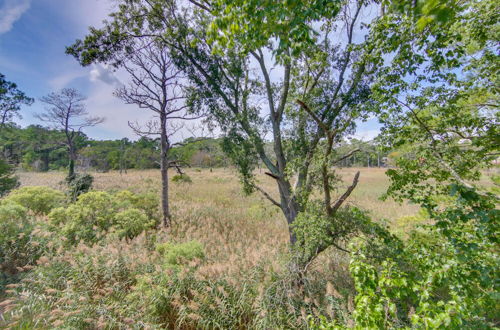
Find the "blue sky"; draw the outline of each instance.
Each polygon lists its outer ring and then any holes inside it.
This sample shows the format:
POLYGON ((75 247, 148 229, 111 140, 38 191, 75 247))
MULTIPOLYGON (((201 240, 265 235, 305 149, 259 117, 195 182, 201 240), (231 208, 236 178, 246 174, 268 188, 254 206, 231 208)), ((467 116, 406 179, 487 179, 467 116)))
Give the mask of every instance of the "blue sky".
MULTIPOLYGON (((17 83, 20 89, 35 99, 65 87, 77 88, 88 97, 87 108, 91 114, 106 117, 106 121, 98 127, 87 129, 86 133, 93 139, 117 139, 122 137, 137 138, 127 125, 127 121, 143 121, 150 119, 149 114, 132 106, 124 104, 112 95, 118 81, 127 81, 126 76, 116 75, 100 65, 82 68, 75 59, 65 54, 65 47, 73 43, 76 39, 84 37, 89 26, 99 26, 101 22, 113 8, 112 2, 108 0, 0 0, 0 72, 4 74, 8 80, 17 83)), ((33 105, 22 109, 22 119, 15 121, 23 126, 41 123, 32 115, 43 110, 43 105, 38 101, 33 105)), ((373 119, 365 123, 360 123, 358 137, 370 138, 377 134, 378 128, 377 120, 373 119)))

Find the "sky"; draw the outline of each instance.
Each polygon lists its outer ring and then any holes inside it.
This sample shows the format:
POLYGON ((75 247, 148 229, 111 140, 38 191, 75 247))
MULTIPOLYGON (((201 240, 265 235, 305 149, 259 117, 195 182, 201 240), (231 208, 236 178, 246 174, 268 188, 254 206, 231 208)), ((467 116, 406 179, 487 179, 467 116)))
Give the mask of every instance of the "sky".
MULTIPOLYGON (((23 127, 32 124, 43 124, 33 115, 43 111, 44 107, 38 99, 48 93, 69 87, 77 89, 87 96, 86 106, 91 116, 105 116, 105 122, 96 127, 84 129, 85 133, 93 139, 118 139, 125 137, 132 139, 137 138, 128 126, 126 122, 144 122, 152 118, 148 112, 131 105, 126 105, 112 94, 119 84, 127 82, 127 77, 120 72, 114 73, 101 65, 95 65, 88 67, 81 67, 73 57, 65 54, 65 47, 70 45, 77 39, 81 39, 86 35, 89 26, 99 27, 101 23, 113 9, 114 5, 111 0, 0 0, 0 72, 4 74, 7 80, 17 83, 19 89, 37 100, 32 106, 24 106, 21 111, 22 119, 15 121, 23 127)), ((367 140, 377 135, 379 127, 375 118, 367 122, 358 124, 358 132, 355 137, 367 140)), ((182 131, 177 139, 188 137, 182 131)))

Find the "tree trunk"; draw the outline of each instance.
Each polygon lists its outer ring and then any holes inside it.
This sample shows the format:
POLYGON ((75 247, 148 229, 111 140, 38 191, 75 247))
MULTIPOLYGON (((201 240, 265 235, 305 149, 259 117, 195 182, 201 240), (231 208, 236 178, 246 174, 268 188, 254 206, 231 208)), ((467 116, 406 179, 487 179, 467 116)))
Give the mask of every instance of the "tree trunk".
POLYGON ((292 196, 292 191, 290 183, 287 181, 282 179, 278 179, 278 186, 280 194, 280 203, 282 211, 285 216, 288 225, 289 235, 289 240, 292 247, 297 241, 295 233, 293 231, 292 225, 299 212, 299 206, 292 196))
POLYGON ((162 215, 163 225, 167 228, 170 224, 170 217, 169 207, 168 188, 169 190, 168 181, 168 167, 169 169, 168 160, 168 152, 170 147, 168 141, 166 129, 166 118, 165 114, 160 116, 161 126, 161 157, 160 166, 161 170, 162 190, 161 200, 162 208, 162 215))
POLYGON ((71 144, 69 147, 69 161, 68 174, 68 178, 72 181, 75 175, 75 167, 76 153, 73 146, 71 144))

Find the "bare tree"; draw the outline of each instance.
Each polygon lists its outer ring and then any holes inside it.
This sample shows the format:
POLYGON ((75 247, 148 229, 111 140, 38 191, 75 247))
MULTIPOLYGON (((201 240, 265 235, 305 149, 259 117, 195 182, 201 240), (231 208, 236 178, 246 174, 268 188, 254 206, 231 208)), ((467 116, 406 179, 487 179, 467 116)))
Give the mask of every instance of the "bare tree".
POLYGON ((162 185, 162 196, 161 201, 162 207, 163 223, 166 227, 170 225, 171 217, 169 209, 169 201, 168 170, 170 166, 179 169, 178 163, 169 159, 169 152, 173 145, 171 137, 183 127, 182 120, 191 120, 201 118, 189 114, 186 110, 184 91, 182 83, 183 78, 170 59, 166 48, 154 40, 148 38, 140 41, 134 50, 130 52, 126 58, 119 60, 122 66, 132 79, 130 84, 116 90, 115 95, 128 104, 138 105, 142 109, 146 109, 153 112, 156 118, 143 125, 129 122, 129 126, 139 135, 159 135, 161 148, 160 162, 162 185))
POLYGON ((99 117, 93 117, 88 114, 84 102, 87 98, 74 88, 65 88, 57 92, 53 92, 41 98, 40 101, 47 105, 44 113, 37 114, 36 117, 42 121, 50 123, 55 128, 64 131, 66 138, 66 144, 69 156, 69 162, 68 179, 71 180, 75 176, 74 168, 77 157, 76 151, 75 140, 82 131, 83 128, 95 126, 103 122, 105 118, 99 117))

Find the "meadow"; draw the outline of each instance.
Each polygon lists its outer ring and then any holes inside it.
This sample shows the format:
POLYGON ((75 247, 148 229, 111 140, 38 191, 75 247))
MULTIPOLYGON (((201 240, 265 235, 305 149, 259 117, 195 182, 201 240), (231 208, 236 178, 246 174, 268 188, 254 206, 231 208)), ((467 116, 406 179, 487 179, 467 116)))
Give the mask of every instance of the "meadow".
MULTIPOLYGON (((258 192, 248 196, 243 193, 236 171, 230 168, 204 169, 186 169, 186 173, 192 180, 191 184, 177 184, 170 181, 170 197, 174 222, 172 228, 174 238, 180 234, 182 240, 197 240, 210 247, 211 259, 223 264, 237 266, 242 261, 248 265, 258 264, 264 256, 274 256, 288 246, 288 231, 283 213, 272 205, 258 192)), ((384 168, 346 168, 338 170, 345 184, 339 186, 339 191, 343 191, 357 171, 361 172, 359 183, 347 203, 368 211, 373 219, 387 224, 396 231, 403 230, 409 225, 403 220, 419 211, 419 207, 408 203, 399 203, 392 200, 381 201, 380 198, 386 190, 389 184, 384 168)), ((109 191, 129 190, 136 193, 153 192, 160 194, 160 171, 153 170, 129 170, 127 174, 116 171, 91 173, 95 178, 93 189, 109 191)), ((64 173, 60 172, 37 173, 33 172, 19 172, 21 186, 47 186, 56 189, 64 190, 64 173)), ((257 178, 264 189, 276 198, 278 197, 276 186, 271 178, 262 171, 257 171, 257 178)))
MULTIPOLYGON (((289 270, 290 260, 287 224, 281 212, 257 193, 248 196, 243 193, 236 171, 230 168, 208 169, 191 168, 186 170, 192 183, 170 181, 170 197, 173 219, 172 226, 167 229, 150 229, 130 239, 117 236, 112 227, 99 234, 98 221, 94 226, 83 223, 79 233, 82 240, 71 243, 73 225, 80 226, 77 222, 57 224, 59 211, 55 209, 47 215, 31 209, 21 231, 16 229, 13 250, 8 250, 15 260, 3 260, 6 265, 22 262, 0 282, 4 292, 0 294, 0 326, 11 329, 157 329, 161 328, 178 329, 216 328, 221 329, 299 329, 317 328, 315 324, 325 316, 350 327, 354 325, 352 316, 356 291, 349 267, 350 255, 332 247, 323 253, 296 279, 289 270), (84 240, 87 228, 93 236, 93 241, 84 240)), ((84 221, 115 215, 122 198, 151 204, 141 205, 156 210, 160 186, 159 170, 130 170, 127 174, 118 172, 94 173, 93 192, 69 208, 71 219, 78 219, 82 213, 84 221), (84 199, 95 206, 79 208, 84 199)), ((361 171, 360 182, 347 203, 368 211, 373 220, 388 226, 392 232, 403 237, 420 222, 418 206, 379 199, 389 185, 384 168, 346 168, 338 170, 344 186, 348 185, 356 171, 361 171)), ((64 191, 64 172, 19 172, 21 187, 42 186, 64 191)), ((262 187, 276 197, 273 179, 259 171, 257 177, 262 187)), ((7 201, 3 211, 15 215, 15 209, 10 210, 7 201)))
MULTIPOLYGON (((6 286, 4 294, 10 297, 0 305, 9 328, 56 328, 70 325, 76 328, 129 328, 133 323, 141 328, 167 327, 188 329, 204 327, 213 328, 304 328, 309 321, 308 315, 332 315, 349 323, 349 318, 343 315, 352 309, 354 290, 352 279, 349 273, 349 257, 346 253, 333 249, 326 251, 310 266, 301 290, 297 290, 287 271, 289 252, 287 225, 282 213, 259 194, 244 195, 236 171, 230 168, 208 169, 191 168, 186 170, 193 183, 170 182, 170 195, 173 219, 171 228, 147 233, 126 242, 108 234, 95 245, 81 243, 70 249, 60 237, 60 227, 47 227, 47 216, 39 215, 35 217, 31 241, 26 245, 36 252, 40 241, 45 255, 36 260, 36 268, 30 265, 18 268, 21 277, 6 286), (173 260, 175 265, 164 266, 164 259, 158 247, 167 244, 170 251, 176 251, 189 266, 178 274, 171 271, 183 264, 173 260), (165 305, 158 297, 158 292, 172 300, 165 305), (166 292, 161 279, 166 273, 169 277, 166 292), (142 278, 147 282, 147 292, 141 285, 142 278), (138 307, 131 311, 128 306, 133 302, 138 307), (137 324, 130 319, 138 318, 137 324)), ((350 204, 368 210, 373 218, 398 230, 404 229, 398 221, 416 213, 419 207, 379 199, 389 184, 382 168, 350 168, 338 170, 347 186, 356 171, 362 171, 359 185, 349 200, 350 204)), ((158 170, 130 170, 127 174, 118 172, 94 173, 93 191, 106 191, 111 194, 126 190, 139 194, 159 195, 160 175, 158 170)), ((19 172, 21 187, 43 186, 65 191, 64 172, 19 172)), ((276 197, 275 185, 268 176, 258 171, 257 177, 263 188, 276 197)))

